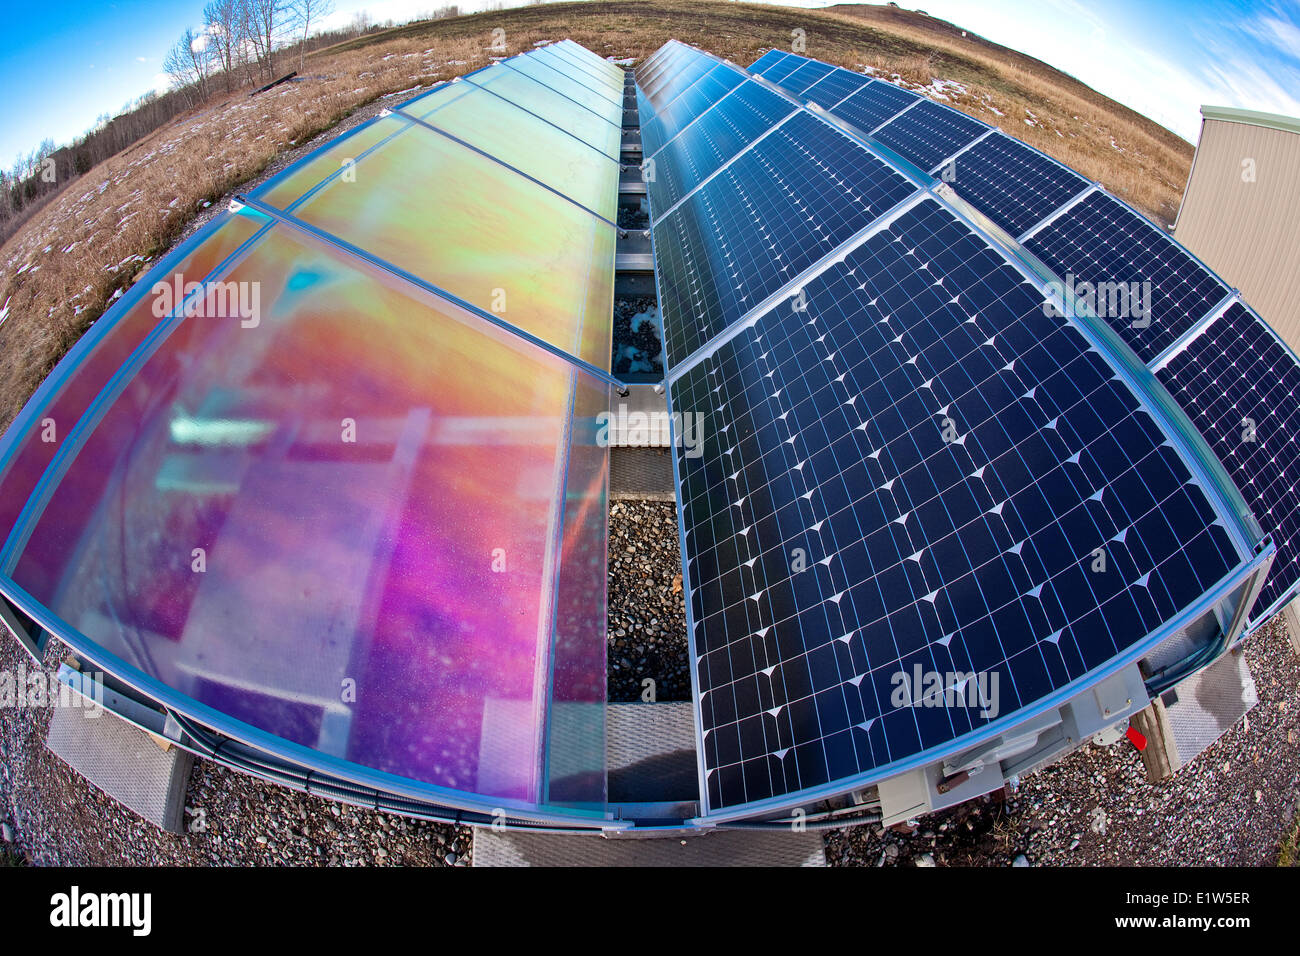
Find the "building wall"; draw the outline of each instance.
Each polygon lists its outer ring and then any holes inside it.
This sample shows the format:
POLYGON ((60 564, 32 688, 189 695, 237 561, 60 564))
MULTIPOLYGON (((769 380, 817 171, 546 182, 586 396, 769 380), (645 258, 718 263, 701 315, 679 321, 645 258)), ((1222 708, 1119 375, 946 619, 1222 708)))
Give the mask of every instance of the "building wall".
POLYGON ((1206 118, 1174 236, 1230 284, 1293 348, 1300 352, 1300 133, 1237 122, 1206 118), (1243 175, 1253 164, 1254 182, 1243 175))

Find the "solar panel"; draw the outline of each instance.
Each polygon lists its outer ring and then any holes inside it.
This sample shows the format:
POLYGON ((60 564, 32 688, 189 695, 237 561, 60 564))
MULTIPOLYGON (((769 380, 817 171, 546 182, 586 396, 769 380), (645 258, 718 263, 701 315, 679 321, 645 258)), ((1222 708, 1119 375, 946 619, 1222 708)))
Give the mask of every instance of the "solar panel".
POLYGON ((1264 531, 1272 536, 1278 549, 1254 609, 1252 627, 1264 622, 1293 593, 1300 580, 1300 494, 1297 490, 1300 458, 1300 362, 1255 313, 1236 302, 1175 355, 1156 374, 1196 426, 1229 473, 1264 531))
POLYGON ((769 80, 775 83, 779 83, 807 63, 810 62, 807 58, 793 54, 787 54, 784 59, 771 63, 764 71, 762 75, 769 80))
POLYGON ((494 66, 477 72, 463 82, 479 86, 532 113, 553 126, 589 144, 613 160, 618 161, 621 145, 621 131, 609 120, 581 110, 573 110, 573 104, 560 94, 528 77, 504 67, 494 66))
POLYGON ((523 55, 500 61, 503 66, 516 70, 540 82, 596 115, 609 116, 611 108, 618 110, 621 117, 621 103, 612 100, 563 72, 561 67, 537 55, 523 55))
POLYGON ((943 161, 990 129, 987 125, 965 114, 929 100, 924 100, 871 134, 873 138, 925 171, 933 170, 943 161))
POLYGON ((1013 237, 1018 237, 1088 186, 1086 179, 1031 147, 1000 132, 995 132, 956 157, 951 166, 951 176, 944 169, 942 177, 965 199, 1013 237))
POLYGON ((671 206, 717 170, 727 161, 785 117, 794 112, 795 107, 777 94, 754 83, 747 82, 688 128, 653 157, 653 178, 647 186, 655 215, 667 214, 671 206))
POLYGON ((1100 191, 1092 193, 1033 233, 1023 245, 1053 270, 1062 281, 1084 294, 1097 292, 1095 285, 1102 282, 1107 299, 1097 311, 1144 362, 1150 364, 1229 294, 1226 285, 1160 229, 1116 199, 1100 191))
POLYGON ((1149 635, 1241 563, 1241 557, 1181 458, 1116 373, 1069 321, 1044 317, 1042 295, 988 245, 934 201, 927 198, 805 285, 802 311, 784 300, 685 370, 670 386, 673 412, 699 417, 702 457, 677 450, 707 812, 875 776, 1072 686, 1121 655, 1142 653, 1149 635), (941 674, 949 706, 926 707, 909 681, 914 674, 941 674), (962 694, 977 677, 995 697, 962 694), (1108 556, 1105 573, 1089 570, 1099 547, 1108 556))
POLYGON ((767 137, 750 148, 668 216, 655 215, 654 233, 661 308, 668 361, 673 365, 795 277, 805 268, 915 190, 909 181, 837 129, 801 110, 767 137))
MULTIPOLYGON (((501 808, 522 818, 604 823, 606 449, 596 441, 595 416, 608 409, 616 227, 580 201, 614 213, 620 163, 583 136, 620 119, 621 105, 596 94, 597 113, 520 77, 496 89, 503 66, 485 69, 358 126, 274 176, 167 255, 99 319, 41 386, 0 443, 0 592, 94 667, 121 678, 162 706, 291 764, 377 792, 485 813, 501 808), (40 425, 54 415, 59 441, 43 442, 40 425), (527 389, 500 387, 518 375, 527 389)), ((575 84, 597 81, 548 52, 514 58, 526 69, 572 70, 575 84)))
POLYGON ((836 69, 805 90, 802 95, 803 99, 814 102, 823 107, 828 109, 871 82, 870 78, 841 69, 836 69))
POLYGON ((719 65, 666 105, 647 122, 642 124, 642 143, 646 156, 651 156, 738 86, 745 79, 740 72, 729 67, 719 65))
POLYGON ((919 95, 882 81, 873 81, 837 105, 827 109, 835 116, 854 126, 863 133, 868 133, 900 112, 920 100, 919 95))
POLYGON ((623 95, 622 86, 615 86, 606 79, 599 77, 584 65, 576 63, 570 58, 550 46, 546 46, 537 49, 531 56, 550 67, 557 73, 595 94, 613 105, 621 106, 623 95))
POLYGON ((833 68, 827 64, 812 60, 808 60, 795 70, 782 79, 774 81, 784 89, 798 97, 809 87, 832 72, 833 68))
POLYGON ((767 51, 750 65, 748 71, 753 74, 762 74, 767 70, 784 60, 791 55, 785 51, 775 49, 767 51))

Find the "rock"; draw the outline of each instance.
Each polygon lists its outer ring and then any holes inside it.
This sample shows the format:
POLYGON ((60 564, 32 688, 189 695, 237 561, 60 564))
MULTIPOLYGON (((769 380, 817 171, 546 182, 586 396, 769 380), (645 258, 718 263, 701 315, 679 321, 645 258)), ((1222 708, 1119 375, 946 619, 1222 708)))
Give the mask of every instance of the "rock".
POLYGON ((12 830, 7 823, 0 823, 0 842, 9 843, 13 843, 14 842, 12 830))
POLYGON ((449 866, 454 866, 459 858, 455 852, 448 852, 444 859, 445 864, 449 866))
POLYGON ((1012 866, 1017 868, 1030 866, 1028 859, 1024 854, 1021 854, 1016 856, 1012 862, 1012 866))
POLYGON ((915 862, 916 867, 932 868, 936 866, 934 858, 931 854, 927 853, 918 857, 915 862))

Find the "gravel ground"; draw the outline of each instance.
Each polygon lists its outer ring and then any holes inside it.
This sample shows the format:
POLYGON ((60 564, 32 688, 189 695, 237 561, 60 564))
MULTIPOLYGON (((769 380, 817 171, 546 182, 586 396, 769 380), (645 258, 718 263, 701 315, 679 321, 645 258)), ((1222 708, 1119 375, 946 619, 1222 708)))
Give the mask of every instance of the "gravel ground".
MULTIPOLYGON (((1163 865, 1268 865, 1276 859, 1279 842, 1296 815, 1300 775, 1300 662, 1291 651, 1280 618, 1252 637, 1245 647, 1261 699, 1248 718, 1169 782, 1151 787, 1137 752, 1129 744, 1079 750, 1057 765, 1026 777, 1013 795, 1000 794, 922 819, 912 834, 868 826, 827 832, 826 849, 831 865, 1012 865, 1163 865)), ((160 832, 93 788, 43 746, 49 711, 0 708, 0 866, 21 856, 32 863, 80 865, 468 865, 471 861, 471 830, 354 809, 271 785, 196 759, 186 803, 191 832, 182 838, 160 832)), ((689 681, 674 504, 620 500, 610 508, 609 699, 638 700, 645 676, 655 680, 658 700, 688 700, 689 681)), ((23 652, 8 638, 0 640, 0 669, 16 670, 23 652)), ((65 652, 54 641, 46 654, 46 668, 53 670, 65 652)))
POLYGON ((660 701, 684 701, 690 699, 684 600, 681 589, 681 562, 678 541, 676 507, 672 502, 636 501, 624 500, 611 505, 609 557, 609 606, 608 681, 610 701, 640 701, 643 690, 643 679, 655 680, 655 698, 660 701))
POLYGON ((1249 866, 1274 864, 1281 841, 1300 808, 1300 660, 1291 649, 1280 616, 1253 635, 1244 645, 1260 700, 1245 719, 1166 783, 1148 785, 1141 757, 1126 741, 1111 747, 1085 746, 1053 766, 1025 777, 1014 794, 995 796, 923 818, 915 833, 904 834, 872 826, 829 832, 826 843, 829 861, 837 865, 1010 865, 1020 856, 1019 865, 1249 866))

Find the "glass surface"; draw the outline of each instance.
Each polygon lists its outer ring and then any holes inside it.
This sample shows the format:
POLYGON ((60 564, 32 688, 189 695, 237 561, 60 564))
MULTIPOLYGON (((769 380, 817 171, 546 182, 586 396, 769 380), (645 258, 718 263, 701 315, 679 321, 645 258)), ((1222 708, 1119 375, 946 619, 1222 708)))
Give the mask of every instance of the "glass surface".
POLYGON ((560 94, 538 82, 503 66, 496 65, 474 75, 473 82, 570 133, 610 158, 611 162, 617 162, 620 154, 621 131, 603 119, 577 107, 560 94))
POLYGON ((623 96, 626 74, 622 68, 599 57, 571 41, 563 41, 546 48, 551 52, 586 69, 588 73, 602 80, 605 88, 617 98, 623 96))
POLYGON ((621 107, 615 102, 562 72, 562 67, 539 55, 525 55, 511 58, 501 63, 506 67, 513 69, 542 83, 567 97, 575 103, 612 122, 621 125, 621 107))
MULTIPOLYGON (((374 134, 383 144, 353 163, 351 176, 335 176, 299 204, 292 191, 340 170, 343 158, 354 154, 350 140, 320 154, 301 172, 264 193, 264 200, 401 268, 604 370, 610 365, 608 342, 601 351, 600 334, 611 330, 614 227, 507 168, 491 162, 465 146, 395 115, 376 121, 374 134)), ((617 167, 571 139, 572 146, 615 172, 617 167)), ((528 118, 490 95, 486 100, 528 118)))
POLYGON ((546 763, 547 802, 592 810, 603 808, 606 799, 605 740, 607 584, 606 580, 608 504, 607 500, 608 448, 597 440, 599 429, 598 415, 611 407, 609 389, 576 375, 564 501, 564 528, 557 581, 551 681, 552 695, 546 763))
POLYGON ((199 313, 179 321, 133 376, 110 389, 106 410, 62 474, 12 573, 13 580, 63 622, 142 673, 236 720, 335 759, 526 808, 550 799, 594 812, 603 806, 603 731, 596 742, 595 686, 604 687, 603 605, 591 603, 605 588, 604 548, 595 546, 604 513, 604 450, 585 443, 586 427, 568 428, 571 407, 585 420, 605 393, 555 356, 279 225, 219 278, 226 289, 258 290, 257 322, 251 324, 210 290, 199 313), (550 688, 554 672, 559 699, 586 709, 576 727, 555 720, 550 688), (551 741, 559 726, 578 736, 551 741))
POLYGON ((18 417, 5 437, 5 449, 13 448, 0 475, 0 543, 8 538, 22 510, 52 460, 92 400, 160 321, 154 310, 161 298, 152 292, 158 282, 164 283, 173 298, 177 275, 183 289, 190 282, 202 282, 221 263, 254 236, 261 224, 246 217, 222 217, 213 227, 179 249, 132 288, 92 328, 53 372, 32 402, 40 403, 39 415, 18 417))
POLYGON ((595 74, 583 64, 578 62, 549 46, 536 49, 530 56, 554 69, 571 80, 596 93, 608 102, 618 106, 621 102, 623 91, 621 87, 610 83, 607 78, 595 74))
POLYGON ((405 112, 441 129, 534 178, 612 221, 617 213, 618 167, 563 132, 492 94, 464 83, 458 83, 446 90, 436 90, 405 108, 405 112))

